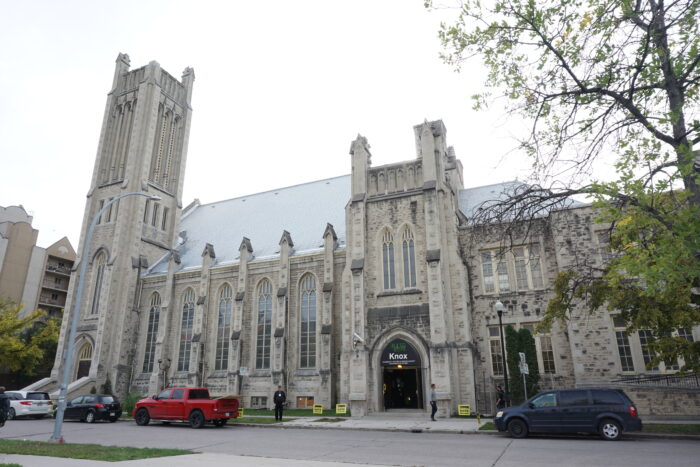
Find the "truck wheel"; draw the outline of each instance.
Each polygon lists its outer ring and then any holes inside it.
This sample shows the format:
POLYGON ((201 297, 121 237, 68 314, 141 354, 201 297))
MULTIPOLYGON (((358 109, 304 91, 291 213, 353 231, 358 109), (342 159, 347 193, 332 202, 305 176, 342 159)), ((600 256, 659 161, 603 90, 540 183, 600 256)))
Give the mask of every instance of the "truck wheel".
POLYGON ((228 419, 215 419, 213 422, 216 427, 222 427, 227 423, 228 419))
POLYGON ((135 420, 138 426, 145 426, 149 424, 150 420, 150 416, 147 409, 143 408, 141 408, 136 412, 135 416, 135 420))
POLYGON ((191 413, 189 418, 190 422, 192 428, 198 429, 203 427, 205 423, 205 419, 203 414, 200 410, 196 410, 191 413))

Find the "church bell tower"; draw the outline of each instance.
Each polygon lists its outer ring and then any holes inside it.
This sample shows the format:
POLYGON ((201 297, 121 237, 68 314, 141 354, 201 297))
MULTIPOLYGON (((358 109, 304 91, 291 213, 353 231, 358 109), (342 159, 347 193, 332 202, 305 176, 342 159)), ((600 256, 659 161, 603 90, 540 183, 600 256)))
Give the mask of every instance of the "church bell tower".
MULTIPOLYGON (((88 191, 78 251, 82 252, 87 230, 97 212, 108 202, 121 194, 142 191, 160 197, 160 201, 153 201, 141 196, 129 196, 113 204, 100 218, 95 229, 88 256, 78 261, 89 261, 75 346, 72 390, 83 384, 103 385, 108 379, 115 394, 126 393, 132 374, 133 354, 139 321, 137 307, 139 284, 138 278, 143 269, 170 251, 175 243, 182 205, 181 201, 192 109, 191 100, 195 72, 190 67, 184 70, 181 80, 177 80, 154 61, 131 71, 128 54, 118 54, 111 90, 108 95, 92 178, 88 191)), ((76 291, 77 277, 72 278, 52 378, 58 380, 61 373, 70 325, 70 319, 76 291)))

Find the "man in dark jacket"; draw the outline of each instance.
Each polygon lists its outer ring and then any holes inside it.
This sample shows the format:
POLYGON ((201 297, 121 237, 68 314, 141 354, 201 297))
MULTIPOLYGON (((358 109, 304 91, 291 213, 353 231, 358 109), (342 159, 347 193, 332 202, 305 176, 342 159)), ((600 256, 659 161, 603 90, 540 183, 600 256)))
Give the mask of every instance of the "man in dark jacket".
POLYGON ((281 384, 277 390, 274 394, 273 399, 275 406, 275 420, 282 421, 283 411, 284 405, 286 401, 286 395, 282 388, 281 384))
POLYGON ((9 397, 5 393, 5 388, 0 386, 0 427, 4 425, 6 420, 7 420, 10 408, 10 401, 9 397))

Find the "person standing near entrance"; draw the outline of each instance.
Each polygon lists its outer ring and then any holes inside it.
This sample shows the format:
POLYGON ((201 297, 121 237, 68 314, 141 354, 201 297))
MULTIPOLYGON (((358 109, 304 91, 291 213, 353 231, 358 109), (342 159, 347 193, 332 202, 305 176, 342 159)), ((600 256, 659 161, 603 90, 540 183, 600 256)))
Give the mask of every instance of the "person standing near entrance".
POLYGON ((282 421, 284 405, 286 401, 286 394, 283 390, 281 385, 279 385, 276 392, 275 392, 273 397, 273 401, 275 405, 275 420, 282 421))
POLYGON ((433 384, 431 384, 430 399, 431 409, 431 420, 436 422, 435 415, 437 411, 437 399, 436 386, 433 382, 433 384))

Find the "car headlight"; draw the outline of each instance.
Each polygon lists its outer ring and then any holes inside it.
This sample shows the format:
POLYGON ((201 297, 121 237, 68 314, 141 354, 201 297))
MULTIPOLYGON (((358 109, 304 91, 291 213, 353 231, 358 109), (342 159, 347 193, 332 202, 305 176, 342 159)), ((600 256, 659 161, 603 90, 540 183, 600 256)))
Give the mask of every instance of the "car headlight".
POLYGON ((500 418, 503 417, 504 412, 502 411, 498 411, 496 415, 496 418, 500 418))

